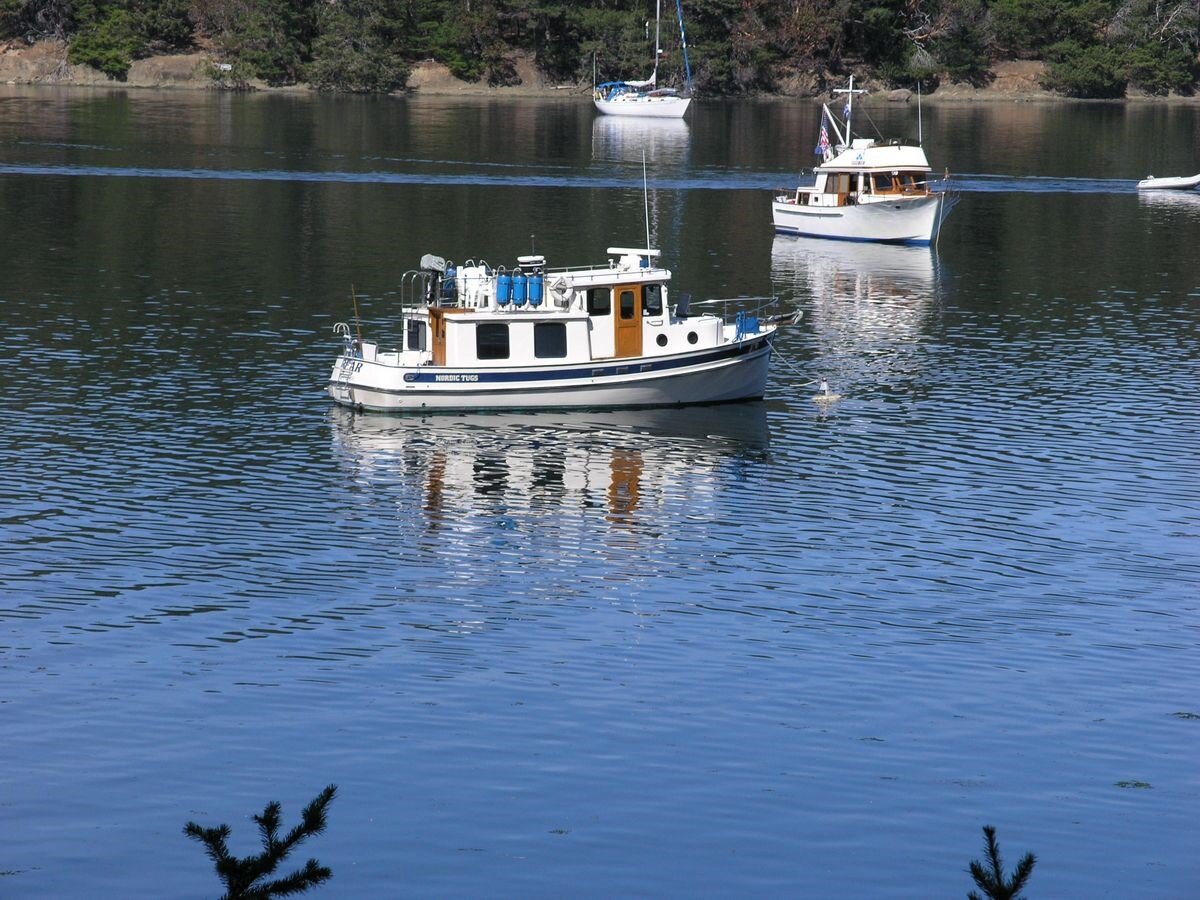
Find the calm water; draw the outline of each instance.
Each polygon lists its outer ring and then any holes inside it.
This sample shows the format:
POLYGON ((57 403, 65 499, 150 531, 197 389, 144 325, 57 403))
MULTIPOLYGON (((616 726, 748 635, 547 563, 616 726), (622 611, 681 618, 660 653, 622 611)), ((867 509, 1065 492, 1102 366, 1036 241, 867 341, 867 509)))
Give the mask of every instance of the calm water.
MULTIPOLYGON (((325 783, 339 784, 328 832, 303 849, 335 870, 326 896, 965 896, 984 824, 996 824, 1007 861, 1037 852, 1031 897, 1195 897, 1200 727, 1200 196, 1138 197, 1137 178, 1194 172, 1200 107, 927 106, 922 126, 934 167, 951 170, 963 197, 936 251, 827 244, 772 236, 768 196, 812 163, 814 105, 699 103, 689 122, 656 126, 596 119, 583 101, 408 100, 6 90, 0 96, 0 227, 4 236, 0 394, 0 895, 7 897, 206 897, 220 893, 208 860, 180 831, 187 820, 232 824, 235 853, 256 849, 253 813, 278 798, 288 824, 325 783), (783 336, 765 402, 695 410, 415 418, 357 417, 331 407, 321 391, 354 290, 369 330, 388 335, 400 274, 427 252, 504 264, 534 247, 554 264, 600 262, 605 247, 643 242, 642 149, 651 174, 651 228, 680 289, 701 298, 775 293, 806 317, 783 336), (841 400, 815 404, 813 378, 825 378, 841 400)), ((886 135, 916 133, 914 108, 863 106, 886 135)))

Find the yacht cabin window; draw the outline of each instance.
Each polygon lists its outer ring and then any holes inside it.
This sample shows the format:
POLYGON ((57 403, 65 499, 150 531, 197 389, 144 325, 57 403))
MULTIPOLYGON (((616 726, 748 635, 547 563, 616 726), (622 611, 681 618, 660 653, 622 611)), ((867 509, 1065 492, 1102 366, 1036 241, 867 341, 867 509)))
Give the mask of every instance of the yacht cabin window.
POLYGON ((587 311, 590 316, 606 316, 611 314, 611 290, 608 286, 598 288, 588 288, 587 293, 587 311))
POLYGON ((661 316, 663 312, 662 291, 662 284, 646 284, 643 289, 643 316, 661 316))
POLYGON ((478 323, 476 327, 476 355, 479 360, 497 360, 508 359, 510 354, 509 339, 509 327, 507 323, 478 323))
POLYGON ((424 351, 426 347, 424 323, 419 320, 410 318, 406 324, 406 337, 407 349, 411 351, 424 351))
POLYGON ((824 192, 827 194, 837 194, 848 193, 850 190, 851 177, 850 173, 834 173, 827 176, 824 192))
POLYGON ((635 296, 635 292, 631 289, 625 289, 620 292, 619 305, 619 314, 621 319, 626 320, 634 318, 636 309, 635 296))
POLYGON ((566 324, 560 322, 534 323, 534 356, 539 359, 552 358, 565 358, 567 354, 566 324))

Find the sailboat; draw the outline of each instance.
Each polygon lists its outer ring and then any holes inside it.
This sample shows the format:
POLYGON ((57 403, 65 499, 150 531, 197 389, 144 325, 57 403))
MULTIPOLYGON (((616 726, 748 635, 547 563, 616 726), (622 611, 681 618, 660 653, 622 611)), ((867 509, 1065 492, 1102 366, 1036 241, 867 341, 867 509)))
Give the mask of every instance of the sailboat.
POLYGON ((655 50, 653 71, 648 79, 639 81, 618 81, 599 84, 594 87, 594 105, 601 114, 611 115, 678 118, 683 116, 687 110, 691 100, 692 86, 682 15, 681 0, 676 1, 686 79, 686 88, 683 94, 673 88, 659 87, 657 83, 659 60, 662 53, 659 40, 660 34, 661 0, 657 0, 655 27, 655 50))

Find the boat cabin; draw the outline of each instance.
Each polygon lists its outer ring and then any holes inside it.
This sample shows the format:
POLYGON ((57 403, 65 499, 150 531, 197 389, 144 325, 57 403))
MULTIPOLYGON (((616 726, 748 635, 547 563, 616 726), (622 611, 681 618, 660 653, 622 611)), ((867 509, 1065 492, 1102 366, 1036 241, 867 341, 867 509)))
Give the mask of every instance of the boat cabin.
POLYGON ((922 147, 896 141, 881 143, 868 139, 855 139, 851 144, 827 162, 815 168, 815 183, 797 188, 794 197, 781 196, 778 201, 807 206, 833 207, 929 196, 930 169, 922 147))
POLYGON ((716 346, 722 341, 723 320, 717 315, 687 316, 687 299, 671 308, 670 271, 657 265, 658 250, 610 247, 608 265, 547 270, 543 256, 522 256, 511 270, 470 260, 460 267, 426 255, 420 269, 405 274, 401 287, 402 347, 382 352, 376 344, 362 343, 362 358, 387 365, 483 369, 653 357, 716 346))

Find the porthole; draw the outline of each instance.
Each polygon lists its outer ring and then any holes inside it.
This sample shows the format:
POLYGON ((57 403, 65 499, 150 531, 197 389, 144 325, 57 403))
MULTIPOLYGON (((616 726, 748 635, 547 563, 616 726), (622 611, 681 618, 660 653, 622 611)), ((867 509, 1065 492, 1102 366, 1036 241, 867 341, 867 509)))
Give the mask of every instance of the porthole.
POLYGON ((698 340, 698 336, 696 332, 690 331, 687 335, 687 340, 689 344, 696 344, 698 340))
POLYGON ((668 340, 666 334, 659 334, 656 339, 658 346, 663 347, 667 346, 668 340))

